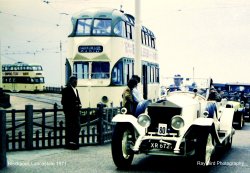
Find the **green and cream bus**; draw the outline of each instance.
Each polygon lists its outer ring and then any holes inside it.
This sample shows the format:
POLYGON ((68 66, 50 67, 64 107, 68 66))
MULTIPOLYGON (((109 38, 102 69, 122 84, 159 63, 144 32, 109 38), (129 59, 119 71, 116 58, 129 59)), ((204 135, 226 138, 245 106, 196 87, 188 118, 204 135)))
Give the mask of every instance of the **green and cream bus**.
POLYGON ((3 64, 2 67, 2 76, 3 90, 14 92, 25 91, 32 91, 30 92, 37 91, 43 91, 45 87, 43 72, 43 69, 41 65, 35 64, 27 64, 22 62, 18 62, 14 64, 3 64))
MULTIPOLYGON (((119 106, 122 99, 122 93, 126 86, 128 81, 136 71, 135 60, 135 18, 131 15, 119 10, 106 8, 90 8, 82 11, 72 16, 72 22, 73 28, 72 33, 68 36, 69 40, 69 50, 66 65, 66 81, 72 74, 78 78, 78 89, 80 97, 83 103, 83 107, 95 107, 101 100, 109 105, 119 106)), ((159 75, 160 70, 159 66, 154 33, 144 26, 141 26, 141 41, 140 45, 141 51, 141 85, 137 85, 143 94, 144 99, 150 99, 155 102, 159 97, 160 89, 159 75)))

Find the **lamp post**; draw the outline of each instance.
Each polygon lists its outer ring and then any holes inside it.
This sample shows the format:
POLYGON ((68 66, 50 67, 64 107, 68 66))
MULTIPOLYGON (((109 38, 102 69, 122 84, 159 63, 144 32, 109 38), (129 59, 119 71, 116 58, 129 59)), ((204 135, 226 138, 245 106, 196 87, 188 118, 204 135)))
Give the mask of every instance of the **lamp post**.
POLYGON ((139 76, 141 76, 141 6, 140 8, 141 3, 140 0, 135 0, 135 73, 139 76))
POLYGON ((60 83, 62 88, 63 86, 63 80, 62 77, 63 79, 62 75, 63 77, 62 69, 62 65, 63 67, 62 62, 62 43, 60 39, 60 83))
POLYGON ((1 39, 0 41, 0 88, 2 88, 2 68, 1 55, 2 51, 1 53, 1 39))
MULTIPOLYGON (((62 88, 64 86, 63 77, 63 65, 64 67, 63 63, 62 50, 62 42, 60 39, 60 46, 59 44, 60 50, 60 84, 62 88)), ((62 12, 58 14, 67 16, 70 14, 63 12, 62 12)), ((58 24, 59 27, 61 24, 60 22, 60 25, 58 24)))

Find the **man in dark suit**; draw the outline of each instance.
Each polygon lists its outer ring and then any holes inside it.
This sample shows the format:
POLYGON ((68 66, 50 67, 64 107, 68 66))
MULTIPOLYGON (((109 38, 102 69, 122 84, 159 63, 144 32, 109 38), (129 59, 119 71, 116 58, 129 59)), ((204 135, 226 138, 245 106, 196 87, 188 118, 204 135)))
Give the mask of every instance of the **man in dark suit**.
POLYGON ((67 85, 67 87, 62 90, 62 98, 61 102, 63 106, 63 110, 65 115, 65 121, 66 127, 65 134, 66 148, 69 149, 79 149, 79 142, 80 122, 80 115, 81 103, 78 92, 76 88, 77 84, 77 79, 75 76, 71 76, 73 77, 70 77, 69 82, 67 85))

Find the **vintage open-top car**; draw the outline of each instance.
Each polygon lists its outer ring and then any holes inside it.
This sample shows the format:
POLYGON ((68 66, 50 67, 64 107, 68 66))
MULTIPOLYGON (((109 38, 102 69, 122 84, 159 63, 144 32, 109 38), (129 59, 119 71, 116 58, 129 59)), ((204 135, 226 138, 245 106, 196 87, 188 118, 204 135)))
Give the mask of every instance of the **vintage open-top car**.
POLYGON ((242 129, 245 123, 244 115, 246 114, 246 110, 244 106, 244 102, 230 100, 230 101, 227 102, 227 107, 231 107, 234 108, 234 114, 233 123, 233 127, 237 129, 242 129))
MULTIPOLYGON (((219 102, 214 100, 209 100, 210 86, 210 79, 195 79, 183 78, 182 81, 181 86, 176 87, 177 89, 167 93, 165 97, 156 102, 149 105, 144 113, 136 117, 133 115, 126 114, 126 109, 123 108, 121 114, 117 114, 112 120, 116 125, 113 132, 111 149, 113 160, 116 166, 121 169, 127 169, 132 163, 133 158, 135 154, 143 153, 151 155, 176 156, 181 157, 188 157, 195 166, 209 166, 216 147, 223 146, 221 147, 230 148, 232 144, 232 139, 235 132, 234 128, 232 126, 234 112, 234 108, 227 107, 227 100, 223 99, 219 102)), ((170 86, 169 82, 166 86, 170 86)))

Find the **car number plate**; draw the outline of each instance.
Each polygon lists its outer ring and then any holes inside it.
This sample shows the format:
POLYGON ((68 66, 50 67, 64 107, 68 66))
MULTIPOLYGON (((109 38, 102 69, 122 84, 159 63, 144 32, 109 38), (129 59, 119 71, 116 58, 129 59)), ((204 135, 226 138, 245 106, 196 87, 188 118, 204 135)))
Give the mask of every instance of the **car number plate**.
POLYGON ((158 126, 158 135, 167 135, 167 124, 159 123, 158 126))
POLYGON ((155 142, 151 142, 151 149, 162 149, 169 150, 173 149, 172 144, 167 142, 165 143, 155 142))

